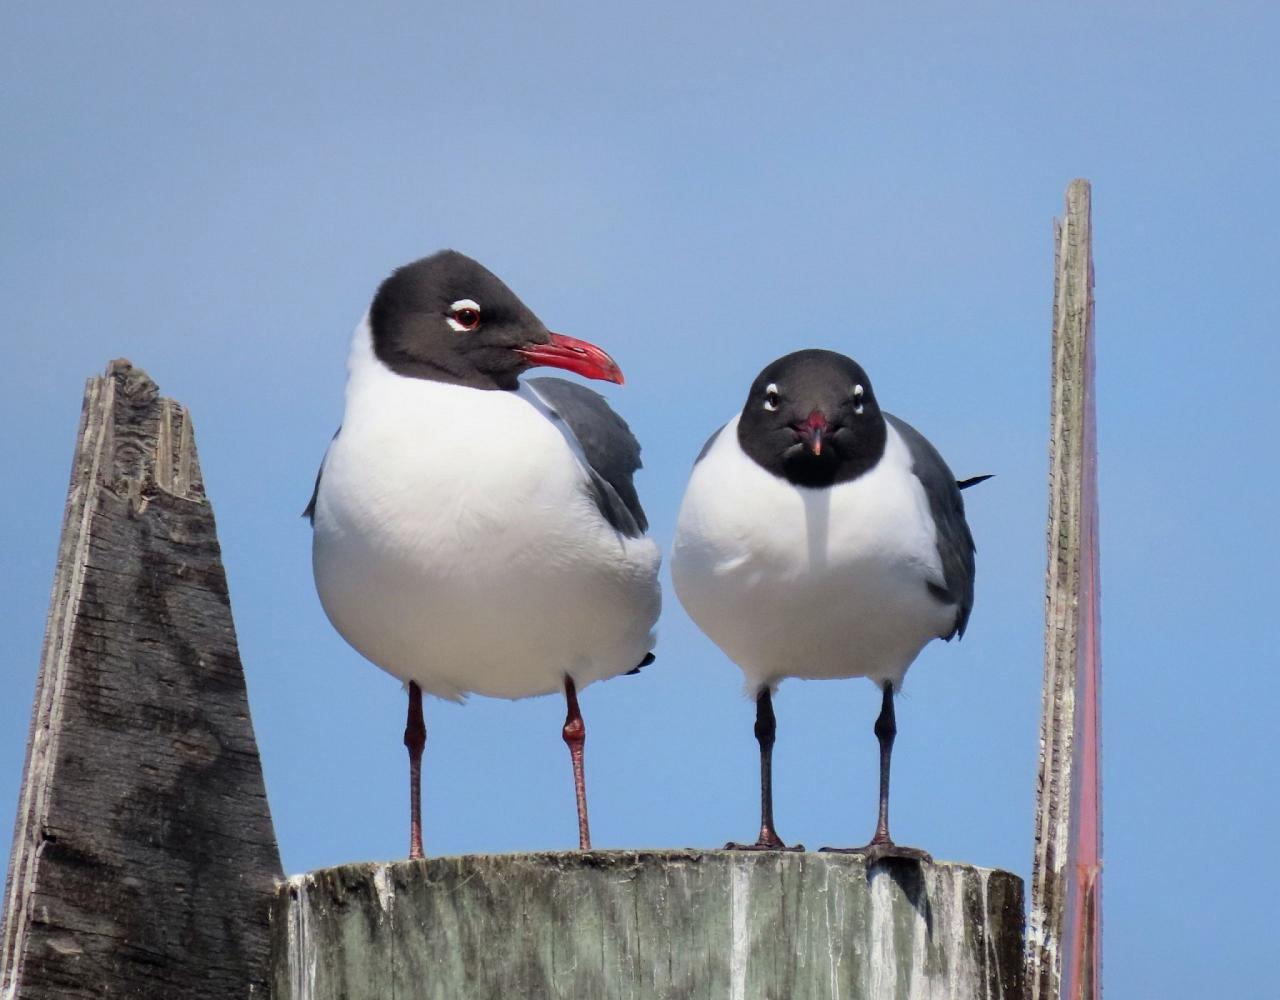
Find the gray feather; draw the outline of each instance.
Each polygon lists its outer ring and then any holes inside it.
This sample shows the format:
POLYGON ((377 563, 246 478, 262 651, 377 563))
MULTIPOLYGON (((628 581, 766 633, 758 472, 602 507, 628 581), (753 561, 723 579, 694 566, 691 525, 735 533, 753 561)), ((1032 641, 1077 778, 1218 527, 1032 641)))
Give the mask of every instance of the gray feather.
MULTIPOLYGON (((311 497, 306 507, 301 515, 314 525, 314 518, 319 488, 323 472, 324 459, 327 458, 328 448, 326 448, 326 453, 317 472, 311 497)), ((331 439, 330 446, 334 440, 336 440, 341 430, 340 426, 331 439)))
POLYGON ((929 589, 941 601, 958 606, 953 632, 945 639, 963 635, 973 606, 975 571, 975 545, 965 518, 964 505, 959 487, 953 474, 935 448, 913 427, 889 413, 884 413, 885 418, 901 436, 907 445, 913 461, 913 472, 923 485, 937 529, 937 547, 943 570, 945 586, 929 583, 929 589))
POLYGON ((557 417, 562 419, 579 443, 590 467, 592 496, 600 512, 616 530, 629 537, 638 537, 647 531, 648 523, 633 482, 634 473, 641 467, 640 445, 623 419, 612 410, 601 395, 577 383, 554 377, 540 377, 526 380, 557 417))
POLYGON ((707 454, 716 441, 726 425, 722 425, 714 431, 704 444, 696 458, 694 463, 695 467, 707 454))

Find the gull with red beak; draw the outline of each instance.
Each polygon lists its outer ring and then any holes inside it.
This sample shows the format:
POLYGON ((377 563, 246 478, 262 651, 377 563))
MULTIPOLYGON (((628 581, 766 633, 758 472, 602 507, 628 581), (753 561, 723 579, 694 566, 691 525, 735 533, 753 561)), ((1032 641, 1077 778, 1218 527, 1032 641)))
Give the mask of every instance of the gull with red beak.
POLYGON ((752 385, 742 411, 713 435, 698 457, 679 514, 671 568, 677 596, 696 623, 744 672, 748 695, 755 699, 761 776, 761 828, 756 843, 727 847, 760 850, 787 849, 773 825, 772 752, 777 728, 771 698, 782 678, 868 677, 882 691, 881 711, 874 729, 881 750, 878 824, 869 844, 853 849, 872 861, 887 856, 928 858, 922 850, 897 846, 890 837, 888 819, 890 758, 896 730, 894 699, 908 668, 929 640, 963 635, 974 600, 974 548, 957 482, 933 446, 911 426, 880 409, 866 373, 855 361, 830 351, 808 350, 787 355, 766 367, 752 385))
POLYGON ((563 732, 573 767, 580 848, 590 848, 583 760, 585 731, 577 696, 582 687, 649 664, 660 603, 659 556, 633 483, 641 449, 625 423, 596 392, 560 378, 519 379, 531 366, 555 366, 588 378, 623 383, 622 373, 608 353, 584 341, 551 332, 497 277, 462 253, 443 251, 398 269, 382 283, 355 334, 350 354, 344 418, 324 458, 306 514, 313 522, 313 569, 322 606, 337 630, 360 654, 407 684, 409 704, 404 740, 410 756, 410 857, 422 857, 420 770, 426 735, 421 695, 459 701, 471 693, 514 699, 563 691, 568 709, 563 732))

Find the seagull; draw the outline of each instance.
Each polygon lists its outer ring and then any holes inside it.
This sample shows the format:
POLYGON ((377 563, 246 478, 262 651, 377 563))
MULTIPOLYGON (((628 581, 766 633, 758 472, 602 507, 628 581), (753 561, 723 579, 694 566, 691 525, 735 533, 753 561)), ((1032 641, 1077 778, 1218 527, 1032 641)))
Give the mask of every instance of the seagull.
POLYGON ((591 682, 638 670, 650 662, 661 598, 657 577, 661 553, 651 538, 632 478, 641 464, 639 442, 601 396, 579 384, 558 378, 519 379, 532 366, 550 366, 621 385, 624 378, 611 356, 592 344, 550 331, 494 274, 461 253, 446 250, 398 268, 381 284, 354 336, 349 358, 345 414, 324 458, 306 514, 313 524, 313 570, 320 601, 335 629, 365 658, 407 684, 409 705, 404 739, 410 762, 410 858, 423 858, 420 806, 421 760, 426 738, 422 694, 460 702, 471 693, 511 700, 563 691, 568 710, 562 735, 571 752, 581 850, 591 848, 582 756, 586 733, 576 695, 591 682))
POLYGON ((748 695, 754 697, 761 770, 761 830, 754 845, 727 844, 728 849, 789 850, 775 830, 772 803, 772 752, 777 728, 771 698, 782 678, 869 677, 882 692, 882 707, 874 728, 880 749, 879 813, 874 835, 866 846, 841 851, 865 854, 869 864, 886 856, 929 860, 926 852, 894 844, 888 822, 890 760, 896 729, 894 698, 910 665, 929 641, 963 636, 974 600, 974 543, 966 522, 959 485, 934 447, 916 429, 880 408, 866 372, 853 359, 826 350, 802 350, 775 360, 754 380, 742 410, 712 435, 698 456, 679 513, 671 566, 677 596, 694 621, 743 671, 748 695))

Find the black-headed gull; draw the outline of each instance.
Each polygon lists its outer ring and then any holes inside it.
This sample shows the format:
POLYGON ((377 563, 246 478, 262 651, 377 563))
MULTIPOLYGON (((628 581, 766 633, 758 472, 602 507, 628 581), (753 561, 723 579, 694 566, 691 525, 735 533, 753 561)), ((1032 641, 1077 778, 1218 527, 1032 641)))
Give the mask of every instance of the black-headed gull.
POLYGON ((562 378, 518 379, 531 366, 546 365, 621 384, 623 376, 609 355, 591 344, 551 332, 501 281, 477 262, 446 250, 400 268, 382 283, 353 338, 343 421, 325 457, 307 513, 313 518, 313 570, 322 606, 339 633, 366 658, 408 684, 409 708, 405 737, 411 768, 411 857, 421 857, 420 764, 425 738, 421 693, 459 701, 470 693, 513 699, 564 691, 568 712, 563 734, 573 762, 581 848, 590 847, 582 757, 585 734, 576 693, 587 685, 649 663, 661 598, 657 578, 660 558, 631 480, 640 463, 638 442, 598 394, 562 378))
POLYGON ((888 827, 889 769, 895 732, 894 695, 911 663, 929 640, 963 635, 974 599, 974 548, 958 484, 937 451, 913 427, 880 409, 866 372, 853 360, 830 351, 806 350, 784 356, 766 367, 753 384, 742 411, 712 436, 698 457, 679 514, 671 567, 677 595, 695 622, 741 669, 758 708, 755 730, 761 757, 762 830, 752 849, 784 849, 773 823, 771 759, 775 733, 772 693, 783 678, 869 677, 882 691, 882 708, 874 729, 880 745, 879 819, 870 844, 856 850, 872 858, 892 855, 927 858, 924 852, 894 846, 888 827))

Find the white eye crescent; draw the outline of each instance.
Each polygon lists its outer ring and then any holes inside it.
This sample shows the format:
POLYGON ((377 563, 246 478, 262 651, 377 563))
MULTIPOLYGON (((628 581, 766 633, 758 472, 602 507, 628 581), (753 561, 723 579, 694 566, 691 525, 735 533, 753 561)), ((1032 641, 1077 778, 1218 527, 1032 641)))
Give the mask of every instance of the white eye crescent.
POLYGON ((764 408, 768 411, 776 411, 779 403, 780 397, 776 384, 771 383, 766 387, 765 395, 764 408))
POLYGON ((853 412, 857 415, 861 415, 864 411, 864 405, 862 401, 864 393, 864 387, 860 384, 855 384, 852 395, 857 404, 853 412))
POLYGON ((446 319, 451 328, 456 332, 462 333, 474 331, 480 325, 480 306, 473 299, 465 298, 453 302, 449 307, 449 313, 446 319))

